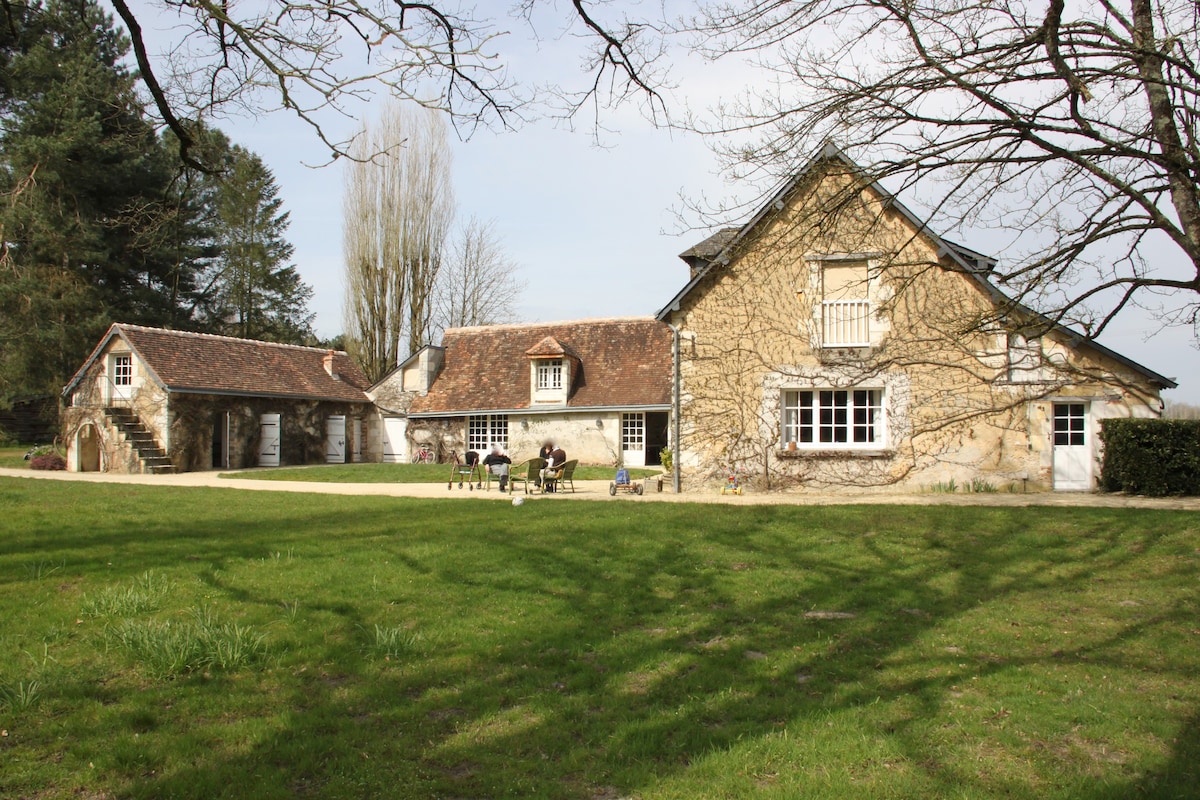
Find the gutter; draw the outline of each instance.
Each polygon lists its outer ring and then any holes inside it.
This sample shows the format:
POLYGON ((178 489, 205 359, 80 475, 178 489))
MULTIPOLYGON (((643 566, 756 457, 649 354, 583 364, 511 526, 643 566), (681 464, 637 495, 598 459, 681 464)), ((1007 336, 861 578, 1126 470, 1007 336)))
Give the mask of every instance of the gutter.
POLYGON ((672 426, 673 430, 672 441, 674 451, 672 460, 673 482, 673 489, 676 494, 681 493, 681 445, 680 438, 681 428, 680 419, 681 397, 680 358, 680 333, 678 328, 664 319, 660 320, 669 327, 673 334, 672 343, 673 370, 672 391, 672 426))

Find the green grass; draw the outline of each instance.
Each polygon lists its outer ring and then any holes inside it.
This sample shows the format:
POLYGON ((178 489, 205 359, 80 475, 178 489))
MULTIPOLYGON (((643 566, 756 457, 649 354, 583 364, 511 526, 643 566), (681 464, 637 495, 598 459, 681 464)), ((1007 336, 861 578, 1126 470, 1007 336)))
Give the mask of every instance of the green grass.
MULTIPOLYGON (((289 468, 273 468, 221 474, 220 478, 241 479, 346 483, 439 483, 459 479, 452 464, 401 464, 361 463, 355 464, 317 465, 289 468)), ((601 465, 579 465, 574 475, 575 480, 612 480, 616 471, 614 467, 601 465)), ((660 468, 630 468, 631 479, 638 479, 662 473, 660 468)))
POLYGON ((716 798, 1191 798, 1200 779, 1200 514, 1109 509, 935 507, 763 507, 530 501, 520 508, 466 498, 447 501, 0 480, 0 796, 50 798, 716 798), (130 594, 149 601, 96 603, 130 594))
POLYGON ((6 468, 23 469, 27 469, 29 465, 24 459, 24 455, 32 445, 6 445, 0 447, 0 467, 6 468))

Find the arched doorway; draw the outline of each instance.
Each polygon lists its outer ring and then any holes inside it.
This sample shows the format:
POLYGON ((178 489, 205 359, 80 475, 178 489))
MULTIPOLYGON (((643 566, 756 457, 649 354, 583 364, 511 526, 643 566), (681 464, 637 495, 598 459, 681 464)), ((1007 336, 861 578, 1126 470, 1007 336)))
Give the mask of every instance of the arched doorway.
POLYGON ((99 472, 101 468, 101 449, 98 429, 92 424, 85 424, 78 431, 76 435, 76 451, 78 459, 78 472, 99 472))

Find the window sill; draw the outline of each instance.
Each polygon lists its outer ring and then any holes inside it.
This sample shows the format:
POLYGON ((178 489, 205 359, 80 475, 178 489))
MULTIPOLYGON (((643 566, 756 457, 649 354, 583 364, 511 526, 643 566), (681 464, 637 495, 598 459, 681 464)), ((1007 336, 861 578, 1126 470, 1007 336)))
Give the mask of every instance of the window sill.
POLYGON ((864 360, 870 358, 874 349, 873 345, 819 345, 814 349, 818 359, 831 361, 864 360))
POLYGON ((780 459, 790 459, 813 458, 825 459, 842 458, 865 459, 886 459, 894 457, 896 451, 888 449, 812 449, 798 448, 794 450, 780 449, 775 451, 776 457, 780 459))

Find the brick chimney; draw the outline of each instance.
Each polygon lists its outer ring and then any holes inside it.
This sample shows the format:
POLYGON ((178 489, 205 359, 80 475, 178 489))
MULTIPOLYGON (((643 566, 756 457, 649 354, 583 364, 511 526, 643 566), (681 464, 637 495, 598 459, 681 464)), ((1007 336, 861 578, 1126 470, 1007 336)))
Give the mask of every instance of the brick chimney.
POLYGON ((336 380, 340 380, 340 377, 334 367, 335 350, 329 350, 323 357, 323 365, 325 370, 330 376, 336 380))

